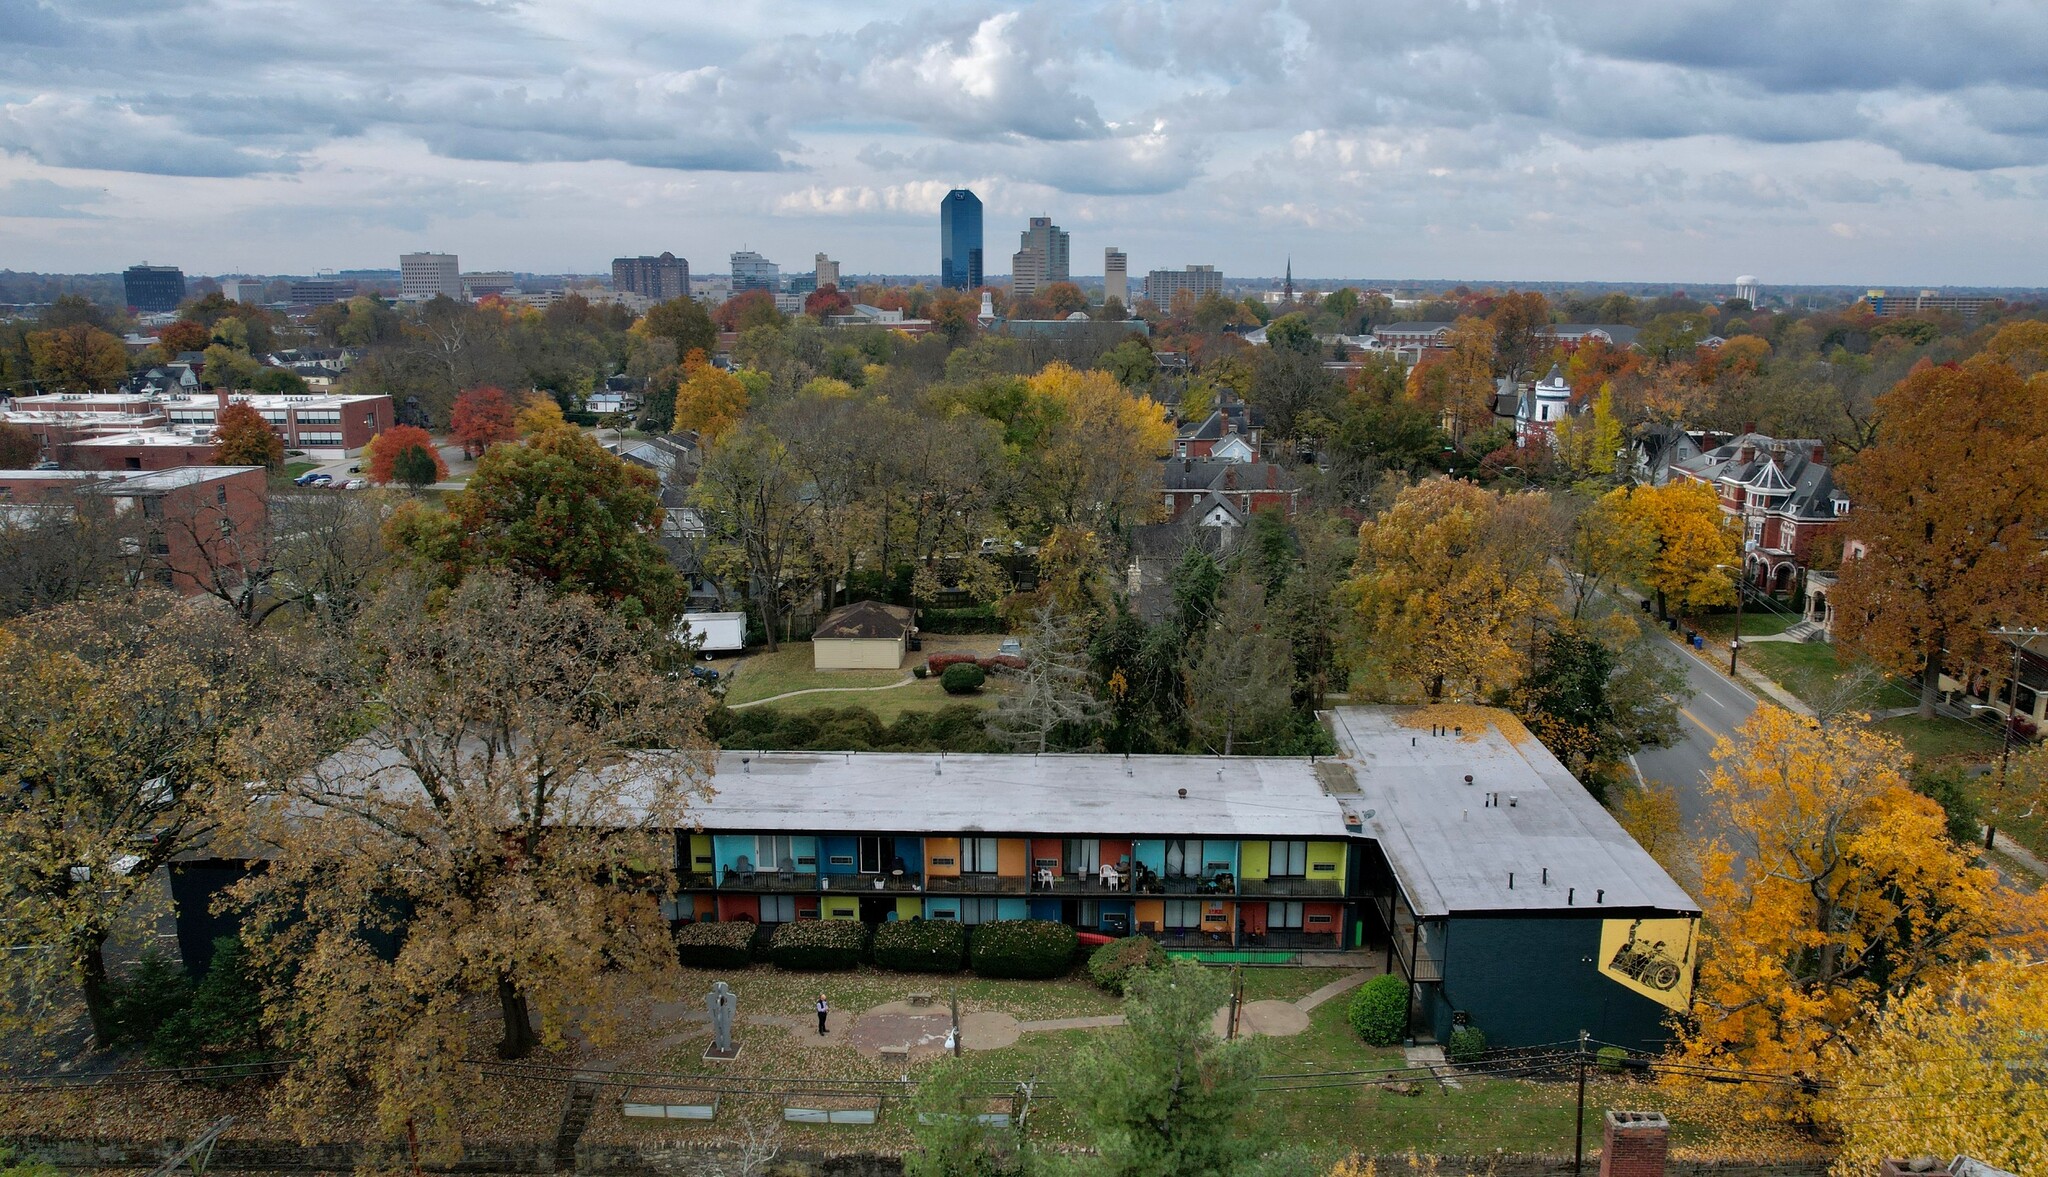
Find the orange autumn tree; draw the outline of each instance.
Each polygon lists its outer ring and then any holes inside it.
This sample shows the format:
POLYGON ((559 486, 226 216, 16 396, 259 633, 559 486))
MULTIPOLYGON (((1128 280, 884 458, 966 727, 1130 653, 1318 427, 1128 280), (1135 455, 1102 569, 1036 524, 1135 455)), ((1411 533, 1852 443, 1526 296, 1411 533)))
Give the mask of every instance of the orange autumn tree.
POLYGON ((522 399, 515 417, 515 430, 520 439, 525 440, 550 430, 567 427, 566 420, 558 403, 549 396, 536 392, 530 392, 522 399))
POLYGON ((422 485, 448 478, 448 469, 428 431, 415 426, 397 425, 374 437, 363 456, 362 467, 370 481, 383 485, 399 482, 414 485, 419 474, 428 472, 425 459, 430 459, 432 476, 415 484, 422 485))
POLYGON ((2042 927, 2042 899, 1999 892, 1995 873, 1972 865, 1972 852, 1950 840, 1941 808, 1911 789, 1903 772, 1908 760, 1897 742, 1856 722, 1825 725, 1764 704, 1731 739, 1720 741, 1707 791, 1716 811, 1712 825, 1727 832, 1707 845, 1702 864, 1705 937, 1690 1024, 1682 1030, 1678 1050, 1691 1061, 1826 1078, 1833 1052, 1889 1004, 1930 984, 1946 984, 1965 963, 2000 945, 2034 944, 2042 927))
POLYGON ((676 391, 673 430, 694 430, 708 447, 745 417, 749 407, 749 397, 746 387, 733 373, 711 364, 703 349, 692 349, 683 359, 683 372, 676 391))
POLYGON ((486 385, 465 390, 456 397, 451 410, 450 436, 462 446, 465 457, 479 457, 490 445, 517 440, 517 407, 503 389, 486 385))
POLYGON ((283 441, 257 410, 246 402, 234 401, 216 415, 214 464, 222 466, 262 466, 274 470, 281 468, 284 456, 283 441))
POLYGON ((1834 598, 1838 636, 1888 670, 1920 679, 1920 716, 1932 719, 1945 664, 1984 660, 1997 646, 1987 631, 1996 626, 2048 624, 2048 562, 2040 537, 2048 531, 2048 418, 2037 390, 2005 364, 1980 359, 1963 366, 1923 364, 1877 401, 1878 438, 1838 475, 1853 505, 1847 528, 1863 554, 1844 560, 1834 598))

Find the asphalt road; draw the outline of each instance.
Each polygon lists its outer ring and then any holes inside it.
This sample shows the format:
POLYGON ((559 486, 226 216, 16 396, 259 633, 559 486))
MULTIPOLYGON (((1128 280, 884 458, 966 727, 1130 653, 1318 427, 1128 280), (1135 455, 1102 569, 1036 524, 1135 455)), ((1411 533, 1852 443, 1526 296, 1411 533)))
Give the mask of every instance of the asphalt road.
POLYGON ((1702 658, 1684 650, 1667 638, 1652 632, 1639 639, 1652 643, 1663 658, 1682 668, 1694 696, 1680 708, 1684 737, 1670 748, 1646 749, 1636 754, 1635 764, 1646 780, 1670 787, 1677 795, 1685 832, 1696 838, 1712 833, 1704 784, 1712 768, 1711 755, 1720 737, 1732 735, 1757 707, 1757 700, 1744 688, 1710 668, 1702 658))

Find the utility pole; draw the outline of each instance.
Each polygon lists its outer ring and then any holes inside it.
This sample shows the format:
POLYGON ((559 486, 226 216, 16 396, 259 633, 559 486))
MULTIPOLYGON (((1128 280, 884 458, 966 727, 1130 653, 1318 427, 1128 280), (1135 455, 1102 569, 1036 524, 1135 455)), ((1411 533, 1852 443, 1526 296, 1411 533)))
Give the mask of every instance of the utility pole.
POLYGON ((1577 1077, 1577 1089, 1575 1131, 1574 1177, 1580 1177, 1583 1163, 1584 1110, 1586 1083, 1586 1067, 1589 1032, 1581 1030, 1576 1055, 1577 1077))
MULTIPOLYGON (((2016 724, 2018 693, 2022 671, 2022 654, 2028 644, 2035 638, 2048 635, 2048 629, 2011 627, 1994 629, 1991 633, 2008 641, 2013 651, 2012 669, 2008 685, 2009 697, 2002 724, 2002 741, 1997 791, 2001 805, 2007 782, 2012 738, 2016 724)), ((1986 823, 1985 849, 1991 849, 1995 847, 1997 810, 1995 805, 1993 813, 1986 823)))
POLYGON ((953 1032, 951 1036, 952 1042, 952 1053, 956 1059, 961 1055, 961 1038, 957 986, 953 986, 950 992, 951 1019, 953 1032))

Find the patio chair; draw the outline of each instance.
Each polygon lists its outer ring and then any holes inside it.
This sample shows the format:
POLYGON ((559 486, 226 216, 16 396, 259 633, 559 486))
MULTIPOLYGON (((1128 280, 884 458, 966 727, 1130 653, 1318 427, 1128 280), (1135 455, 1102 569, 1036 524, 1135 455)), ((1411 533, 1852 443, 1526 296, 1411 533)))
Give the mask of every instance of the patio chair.
POLYGON ((742 884, 751 885, 757 881, 757 872, 749 857, 740 855, 735 861, 734 868, 742 884))
POLYGON ((784 857, 779 860, 777 870, 777 881, 784 884, 793 884, 795 880, 795 866, 793 860, 789 857, 784 857))

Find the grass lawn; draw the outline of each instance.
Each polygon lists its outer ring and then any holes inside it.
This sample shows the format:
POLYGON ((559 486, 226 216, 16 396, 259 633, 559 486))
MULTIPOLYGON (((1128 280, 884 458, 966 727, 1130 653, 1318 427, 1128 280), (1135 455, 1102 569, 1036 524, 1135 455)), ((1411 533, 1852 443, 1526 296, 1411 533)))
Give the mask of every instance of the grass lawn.
POLYGON ((286 463, 283 469, 283 476, 287 479, 294 479, 318 467, 320 463, 309 461, 294 461, 286 463))
MULTIPOLYGON (((899 681, 910 673, 907 667, 899 670, 814 670, 812 645, 806 643, 785 643, 778 651, 754 653, 736 661, 726 699, 728 705, 759 700, 793 691, 817 688, 859 688, 883 686, 899 681)), ((835 706, 875 699, 887 692, 878 692, 874 695, 838 694, 816 697, 835 706)))
MULTIPOLYGON (((1827 697, 1842 688, 1844 678, 1858 672, 1859 664, 1843 659, 1835 646, 1824 643, 1769 642, 1746 645, 1740 654, 1751 665, 1800 698, 1809 702, 1827 697)), ((1889 679, 1872 680, 1856 702, 1859 707, 1874 709, 1913 706, 1918 697, 1910 687, 1889 679)))
POLYGON ((799 696, 768 704, 764 707, 791 714, 820 710, 859 707, 869 710, 884 724, 890 724, 906 712, 935 710, 952 705, 964 705, 986 710, 994 706, 1001 692, 993 680, 979 693, 963 696, 947 695, 935 679, 926 679, 892 690, 848 693, 836 692, 799 696))
POLYGON ((1873 729, 1898 738, 1922 765, 1947 758, 1966 758, 1974 762, 1995 756, 2001 747, 1998 735, 1981 724, 1946 716, 1939 716, 1931 720, 1909 715, 1891 718, 1872 724, 1873 729))
MULTIPOLYGON (((1742 637, 1774 636, 1781 634, 1800 620, 1799 616, 1756 611, 1746 611, 1742 616, 1742 637)), ((1715 614, 1688 619, 1687 625, 1712 639, 1725 642, 1733 632, 1735 615, 1731 613, 1715 614)))

